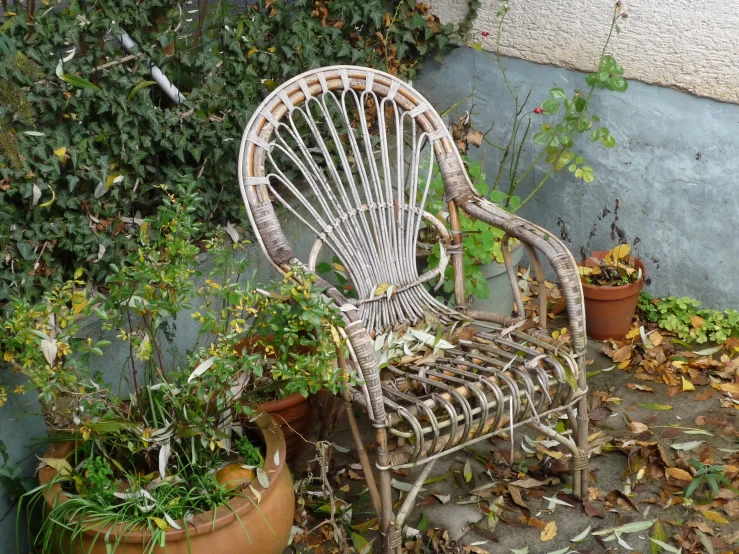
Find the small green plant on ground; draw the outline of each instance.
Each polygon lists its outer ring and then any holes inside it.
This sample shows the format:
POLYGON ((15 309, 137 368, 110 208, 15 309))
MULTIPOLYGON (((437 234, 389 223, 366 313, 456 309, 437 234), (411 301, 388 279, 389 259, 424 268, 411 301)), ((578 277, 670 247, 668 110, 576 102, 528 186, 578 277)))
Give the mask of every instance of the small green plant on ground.
POLYGON ((696 470, 693 480, 685 490, 685 498, 691 498, 695 492, 702 492, 707 489, 709 500, 717 496, 720 491, 720 485, 727 487, 731 487, 731 481, 727 478, 723 467, 718 465, 711 465, 703 464, 699 461, 691 458, 689 462, 696 470))
MULTIPOLYGON (((474 112, 474 92, 449 110, 472 98, 471 110, 452 124, 452 134, 462 152, 466 153, 470 144, 480 147, 484 142, 503 153, 493 178, 487 180, 484 169, 485 158, 479 163, 464 159, 470 178, 479 193, 513 214, 531 200, 555 172, 567 168, 575 177, 587 183, 594 181, 593 167, 588 165, 582 153, 576 149, 577 135, 587 134, 591 141, 612 149, 616 143, 608 128, 601 125, 599 116, 590 112, 591 101, 596 90, 625 91, 628 87, 623 68, 607 51, 614 31, 619 31, 618 23, 627 17, 619 1, 615 6, 608 33, 599 58, 597 71, 586 74, 585 81, 587 86, 585 90, 576 89, 569 96, 563 88, 555 87, 549 91, 550 96, 535 108, 528 108, 530 93, 524 96, 514 90, 509 81, 500 50, 502 32, 507 15, 511 9, 508 0, 503 0, 497 13, 498 25, 494 52, 484 51, 481 43, 473 42, 471 46, 494 60, 498 66, 507 89, 513 101, 512 130, 507 142, 500 144, 493 143, 487 137, 492 128, 486 132, 473 129, 469 113, 474 112), (519 186, 535 175, 535 169, 543 163, 547 169, 523 200, 518 193, 519 186), (526 153, 532 147, 539 150, 530 163, 521 165, 526 153)), ((488 297, 488 286, 479 269, 479 265, 495 261, 502 264, 503 258, 500 244, 504 232, 489 229, 462 214, 460 218, 463 235, 466 295, 484 299, 488 297)), ((436 174, 429 197, 430 212, 448 222, 440 177, 436 174)), ((428 261, 430 267, 436 267, 442 258, 437 244, 428 261)), ((445 275, 444 291, 449 292, 453 289, 452 270, 448 265, 445 275)))
POLYGON ((676 333, 680 339, 688 341, 695 341, 699 343, 712 342, 722 343, 732 336, 739 336, 739 311, 732 309, 727 309, 722 312, 717 310, 700 308, 701 304, 698 300, 688 297, 653 298, 648 292, 643 292, 639 299, 638 308, 647 321, 655 323, 666 330, 676 333))

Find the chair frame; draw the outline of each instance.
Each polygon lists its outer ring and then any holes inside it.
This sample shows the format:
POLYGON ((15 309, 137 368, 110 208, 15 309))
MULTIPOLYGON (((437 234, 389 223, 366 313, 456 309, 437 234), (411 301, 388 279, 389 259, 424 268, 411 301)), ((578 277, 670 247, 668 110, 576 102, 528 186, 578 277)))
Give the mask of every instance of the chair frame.
MULTIPOLYGON (((515 269, 511 263, 509 241, 516 238, 527 250, 539 282, 543 283, 544 275, 537 253, 544 254, 556 273, 565 299, 572 332, 570 356, 577 387, 560 406, 547 406, 547 414, 566 415, 574 438, 567 437, 542 424, 538 412, 515 425, 527 425, 564 445, 571 455, 574 494, 581 498, 587 489, 588 451, 588 403, 585 363, 586 336, 582 288, 575 260, 565 245, 546 230, 503 210, 477 193, 468 176, 451 135, 436 111, 418 92, 396 77, 373 69, 351 66, 334 66, 309 71, 282 84, 267 97, 251 118, 243 135, 239 159, 239 181, 244 202, 257 239, 269 261, 284 276, 295 263, 304 264, 293 252, 281 228, 270 194, 270 179, 264 169, 272 147, 270 141, 282 118, 313 97, 335 92, 371 93, 398 106, 423 132, 430 143, 444 183, 451 233, 426 213, 422 216, 438 230, 449 252, 454 276, 455 312, 429 300, 433 309, 448 318, 460 315, 479 322, 488 322, 498 329, 505 326, 505 332, 521 327, 525 317, 515 269), (459 211, 506 232, 502 248, 507 271, 515 296, 519 318, 468 309, 466 303, 459 211)), ((327 295, 339 306, 350 307, 343 311, 351 360, 347 361, 340 350, 337 356, 341 368, 351 364, 362 379, 361 387, 346 389, 343 393, 348 419, 373 503, 377 513, 381 537, 376 552, 400 552, 403 524, 414 506, 418 492, 440 456, 450 453, 449 449, 435 453, 437 431, 429 454, 419 461, 415 458, 402 467, 423 466, 401 508, 394 514, 391 487, 391 470, 403 464, 393 463, 389 446, 389 431, 394 417, 387 411, 388 400, 384 394, 372 334, 378 328, 390 325, 379 314, 381 299, 375 308, 365 307, 363 314, 334 286, 322 281, 327 295), (364 446, 353 410, 353 404, 360 404, 369 415, 376 432, 376 476, 364 446)), ((546 296, 540 295, 540 319, 537 327, 527 329, 526 339, 548 344, 552 341, 546 329, 546 296)), ((496 425, 482 433, 485 422, 483 417, 478 424, 477 436, 483 438, 507 432, 497 418, 496 425)), ((320 233, 305 267, 314 272, 318 252, 326 240, 320 233)), ((423 296, 422 283, 439 274, 438 268, 406 284, 406 288, 417 288, 423 296)), ((456 389, 463 394, 479 394, 469 386, 456 389)), ((467 425, 461 439, 472 437, 472 430, 467 425)), ((450 389, 449 394, 456 397, 455 391, 450 389)), ((523 390, 532 406, 531 397, 523 390)))

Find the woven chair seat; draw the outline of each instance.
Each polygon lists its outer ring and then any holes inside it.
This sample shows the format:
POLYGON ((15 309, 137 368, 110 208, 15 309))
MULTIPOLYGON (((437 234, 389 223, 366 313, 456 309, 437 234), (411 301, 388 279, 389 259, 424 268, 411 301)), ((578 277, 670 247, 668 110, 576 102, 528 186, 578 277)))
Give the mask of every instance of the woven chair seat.
MULTIPOLYGON (((575 377, 577 370, 576 356, 569 346, 538 338, 522 332, 513 331, 505 334, 502 326, 485 322, 475 322, 473 327, 480 332, 468 340, 462 339, 452 349, 444 350, 442 356, 430 364, 389 365, 383 372, 381 382, 388 417, 387 424, 390 433, 402 445, 390 453, 390 466, 394 469, 413 467, 496 435, 513 433, 515 429, 528 423, 531 418, 544 420, 553 415, 561 415, 574 405, 585 392, 578 387, 575 377)), ((357 403, 364 404, 358 394, 357 403)))

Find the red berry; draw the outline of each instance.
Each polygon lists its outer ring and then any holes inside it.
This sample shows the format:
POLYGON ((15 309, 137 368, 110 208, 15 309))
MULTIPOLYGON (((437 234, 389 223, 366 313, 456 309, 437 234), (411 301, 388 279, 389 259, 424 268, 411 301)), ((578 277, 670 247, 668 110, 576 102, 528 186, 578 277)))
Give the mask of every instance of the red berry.
POLYGON ((486 37, 490 34, 486 31, 482 31, 482 33, 481 33, 483 37, 486 37))
POLYGON ((539 114, 543 113, 542 112, 542 108, 541 107, 537 107, 534 109, 534 113, 539 114))

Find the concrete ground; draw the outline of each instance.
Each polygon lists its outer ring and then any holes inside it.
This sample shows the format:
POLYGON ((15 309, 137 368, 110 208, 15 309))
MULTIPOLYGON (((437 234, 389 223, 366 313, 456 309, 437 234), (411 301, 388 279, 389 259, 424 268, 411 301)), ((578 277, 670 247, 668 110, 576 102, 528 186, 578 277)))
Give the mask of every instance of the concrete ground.
MULTIPOLYGON (((663 509, 670 495, 663 492, 666 481, 648 481, 648 474, 637 481, 632 474, 630 484, 626 484, 627 456, 620 451, 596 454, 591 458, 590 507, 603 517, 588 517, 582 506, 572 507, 557 505, 553 511, 549 510, 549 500, 565 489, 569 479, 568 473, 559 473, 564 483, 537 489, 522 489, 522 498, 532 517, 540 521, 539 526, 555 521, 557 529, 555 538, 542 542, 541 529, 518 522, 524 512, 510 506, 501 513, 505 521, 499 521, 493 532, 485 531, 487 502, 469 503, 469 489, 503 481, 494 475, 492 480, 474 454, 486 459, 491 450, 498 450, 500 460, 508 456, 509 444, 502 439, 478 443, 474 452, 461 452, 438 461, 432 475, 443 479, 425 486, 426 490, 419 495, 419 502, 408 521, 409 526, 430 529, 436 527, 448 529, 449 538, 461 545, 473 545, 489 552, 509 552, 513 549, 527 549, 530 554, 558 552, 570 547, 577 552, 627 552, 626 548, 614 540, 599 544, 591 534, 578 544, 569 542, 590 526, 593 531, 656 518, 664 522, 665 542, 670 543, 670 537, 690 522, 706 532, 706 541, 711 541, 707 533, 723 536, 739 531, 739 518, 728 518, 726 523, 711 522, 692 506, 678 505, 663 509), (468 459, 474 476, 470 483, 465 483, 462 473, 468 459), (632 492, 633 509, 626 498, 611 491, 632 492), (450 498, 443 506, 432 494, 450 498), (610 492, 612 503, 605 500, 610 492)), ((709 424, 704 426, 713 436, 692 434, 659 426, 675 425, 697 429, 696 417, 703 416, 723 426, 733 424, 736 409, 721 408, 718 397, 695 401, 695 397, 702 391, 682 392, 670 398, 664 385, 637 381, 632 372, 616 369, 589 377, 590 395, 602 392, 621 399, 620 403, 606 402, 606 408, 594 413, 590 434, 602 433, 615 439, 632 440, 638 436, 627 427, 627 420, 645 423, 653 435, 641 434, 638 440, 658 442, 674 461, 677 451, 667 447, 674 443, 701 440, 714 449, 716 465, 729 455, 718 448, 733 449, 737 439, 723 435, 720 428, 709 424), (670 404, 674 409, 667 411, 655 411, 636 406, 644 403, 670 404), (655 392, 645 392, 626 387, 632 383, 649 385, 655 392)), ((356 501, 356 493, 364 487, 362 479, 349 479, 347 470, 354 461, 350 454, 334 453, 333 466, 337 497, 353 502, 352 520, 357 533, 369 538, 373 534, 360 524, 371 519, 374 515, 367 499, 356 501)), ((602 353, 603 344, 591 340, 589 344, 589 372, 611 367, 614 363, 602 353)), ((650 552, 649 531, 621 535, 623 541, 636 552, 650 552)), ((341 418, 331 436, 332 442, 341 447, 351 448, 352 440, 345 418, 341 418)), ((734 548, 719 544, 718 548, 693 551, 731 552, 734 548)), ((523 431, 516 436, 516 449, 521 452, 523 431)), ((412 482, 412 475, 395 475, 399 481, 412 482)), ((367 425, 367 445, 373 442, 371 430, 367 425)), ((520 477, 511 471, 509 477, 512 481, 520 477)), ((528 431, 530 438, 536 438, 536 433, 528 431)))

